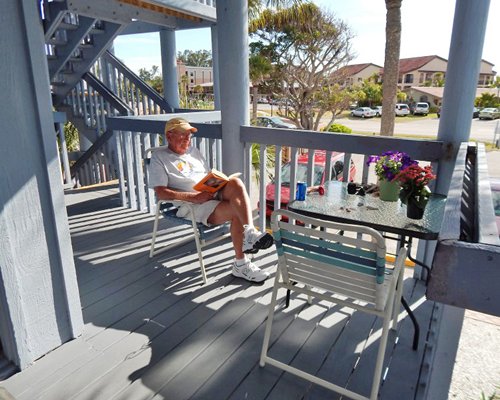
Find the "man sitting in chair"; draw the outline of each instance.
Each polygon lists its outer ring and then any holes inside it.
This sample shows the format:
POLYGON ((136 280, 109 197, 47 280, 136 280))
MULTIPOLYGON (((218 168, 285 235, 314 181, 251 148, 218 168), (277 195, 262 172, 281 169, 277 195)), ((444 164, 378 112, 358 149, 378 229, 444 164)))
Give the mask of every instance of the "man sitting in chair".
MULTIPOLYGON (((254 282, 261 282, 269 277, 269 273, 261 270, 246 257, 245 253, 255 253, 259 250, 268 248, 274 243, 271 234, 260 232, 254 228, 249 197, 242 181, 238 178, 230 178, 229 182, 215 194, 194 191, 193 186, 205 176, 210 169, 206 161, 198 150, 191 146, 191 135, 198 130, 192 126, 183 118, 172 118, 166 123, 165 131, 168 142, 167 148, 153 152, 150 164, 150 184, 154 189, 158 200, 190 202, 194 204, 196 221, 208 226, 221 224, 227 221, 231 222, 231 234, 235 255, 232 270, 232 275, 254 282)), ((188 212, 181 206, 177 215, 183 218, 188 212)))

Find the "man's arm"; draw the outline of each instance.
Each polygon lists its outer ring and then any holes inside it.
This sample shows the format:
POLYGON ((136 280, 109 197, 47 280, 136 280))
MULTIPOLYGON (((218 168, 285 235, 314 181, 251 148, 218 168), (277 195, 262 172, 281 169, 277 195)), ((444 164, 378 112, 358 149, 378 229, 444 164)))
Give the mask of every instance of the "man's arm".
POLYGON ((206 192, 185 192, 173 190, 165 186, 156 186, 154 189, 158 200, 167 200, 165 201, 173 200, 186 201, 194 203, 199 204, 203 203, 209 200, 214 200, 213 194, 206 192))

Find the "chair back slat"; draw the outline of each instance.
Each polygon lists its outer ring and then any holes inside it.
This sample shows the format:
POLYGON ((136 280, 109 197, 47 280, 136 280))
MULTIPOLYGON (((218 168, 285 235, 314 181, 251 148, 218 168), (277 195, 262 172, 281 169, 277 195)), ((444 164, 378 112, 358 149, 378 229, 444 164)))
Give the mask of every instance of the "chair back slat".
POLYGON ((385 266, 385 243, 383 237, 377 232, 371 228, 342 224, 338 224, 322 221, 321 229, 314 229, 307 226, 309 218, 283 210, 277 210, 273 216, 273 230, 279 261, 280 274, 285 282, 291 282, 302 283, 319 289, 377 305, 381 299, 379 291, 383 289, 380 285, 384 283, 385 266), (290 222, 297 219, 305 223, 305 227, 297 225, 290 222), (281 219, 280 215, 286 215, 286 221, 281 219), (349 237, 349 232, 353 232, 355 237, 349 237), (339 234, 338 230, 342 230, 345 234, 339 234))

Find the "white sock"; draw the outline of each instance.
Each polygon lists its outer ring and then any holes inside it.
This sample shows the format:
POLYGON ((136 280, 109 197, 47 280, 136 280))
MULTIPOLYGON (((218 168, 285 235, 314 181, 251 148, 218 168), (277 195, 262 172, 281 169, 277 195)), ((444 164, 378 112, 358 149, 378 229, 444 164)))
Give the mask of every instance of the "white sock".
POLYGON ((243 257, 245 258, 239 259, 235 258, 235 263, 237 267, 241 267, 242 266, 248 261, 246 256, 243 257))

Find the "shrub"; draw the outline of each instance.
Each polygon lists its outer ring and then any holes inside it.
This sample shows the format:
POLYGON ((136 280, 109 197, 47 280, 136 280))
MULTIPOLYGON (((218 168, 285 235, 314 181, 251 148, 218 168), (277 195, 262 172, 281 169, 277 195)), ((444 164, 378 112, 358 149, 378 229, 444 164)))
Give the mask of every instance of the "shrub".
POLYGON ((437 106, 431 106, 429 109, 429 113, 437 113, 439 109, 439 107, 437 106))
POLYGON ((352 133, 352 129, 348 127, 341 124, 335 123, 336 124, 332 124, 328 129, 325 129, 325 131, 330 132, 349 133, 352 133))

